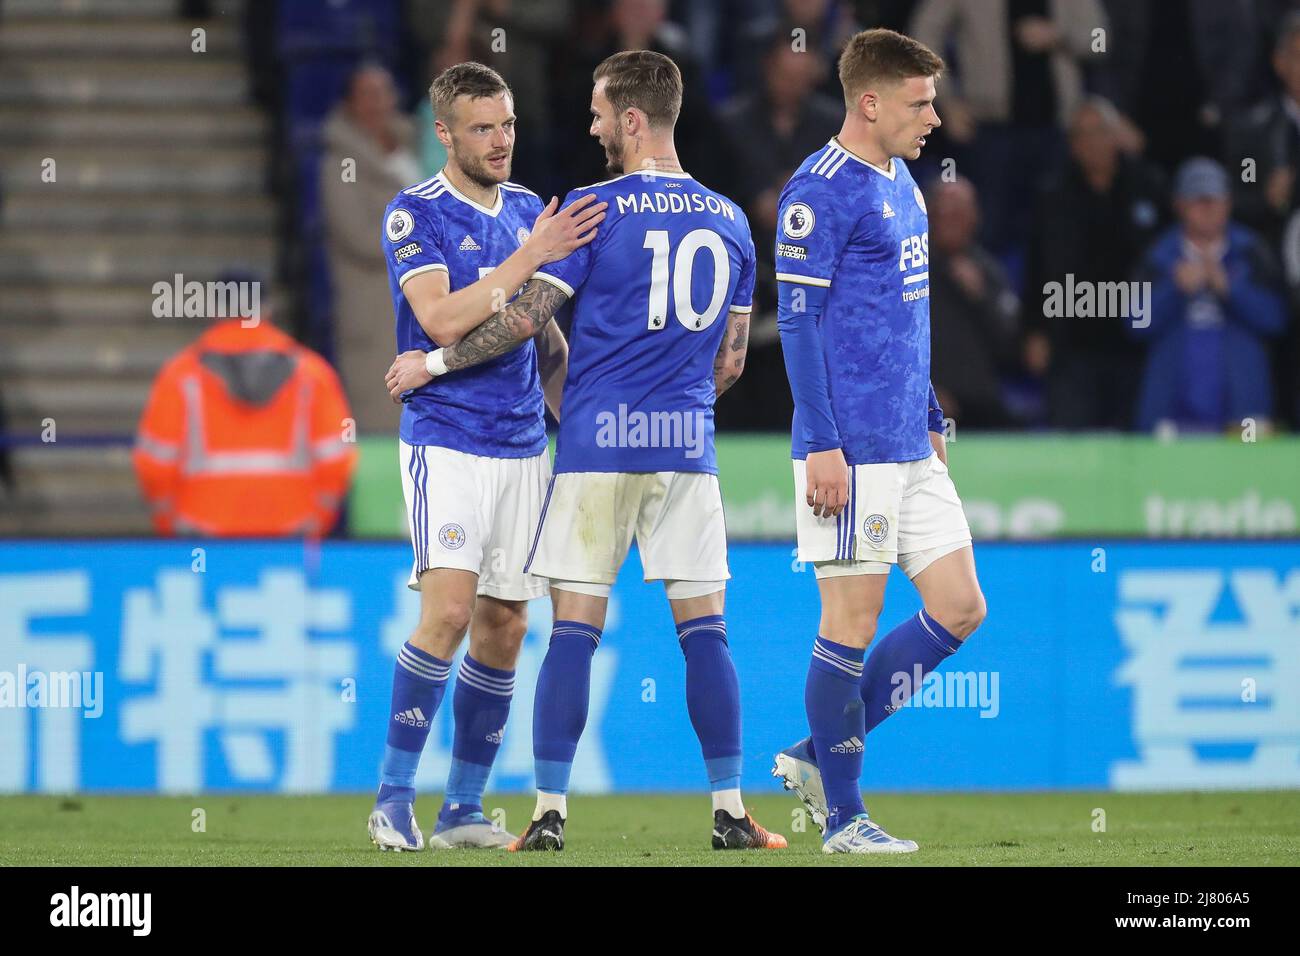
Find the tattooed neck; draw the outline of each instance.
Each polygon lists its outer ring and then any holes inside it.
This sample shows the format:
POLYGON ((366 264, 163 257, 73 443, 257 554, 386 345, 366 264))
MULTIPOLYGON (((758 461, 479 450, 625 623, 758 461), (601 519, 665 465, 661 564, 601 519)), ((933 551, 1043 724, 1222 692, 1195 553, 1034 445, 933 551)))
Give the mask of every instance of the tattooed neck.
POLYGON ((643 159, 640 168, 636 171, 656 171, 679 172, 683 171, 676 157, 671 156, 659 157, 652 156, 643 159))

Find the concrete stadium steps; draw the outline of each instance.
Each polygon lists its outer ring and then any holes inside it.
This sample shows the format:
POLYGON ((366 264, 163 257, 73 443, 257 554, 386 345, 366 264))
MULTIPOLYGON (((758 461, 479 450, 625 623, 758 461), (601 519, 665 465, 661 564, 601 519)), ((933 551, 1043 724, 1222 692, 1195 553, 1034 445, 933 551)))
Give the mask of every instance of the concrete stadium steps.
POLYGON ((113 281, 143 283, 147 288, 159 281, 171 283, 177 272, 187 281, 215 279, 227 267, 254 269, 268 275, 273 263, 274 241, 272 237, 192 236, 181 237, 165 235, 118 237, 106 233, 72 238, 61 232, 44 235, 0 236, 0 282, 29 281, 71 283, 113 281))
POLYGON ((59 430, 72 434, 91 435, 133 434, 136 422, 147 398, 149 383, 121 378, 98 380, 79 374, 75 377, 65 373, 56 374, 44 371, 30 372, 20 375, 6 375, 3 390, 10 432, 28 436, 40 433, 45 419, 52 418, 59 430))
MULTIPOLYGON (((144 55, 152 57, 195 57, 210 56, 225 59, 237 59, 240 52, 237 25, 231 21, 191 22, 146 13, 142 16, 122 17, 114 21, 75 16, 43 19, 33 18, 18 32, 0 32, 0 57, 8 58, 14 56, 47 57, 62 55, 93 57, 144 55), (204 52, 194 51, 192 31, 196 28, 204 29, 204 52)), ((6 12, 12 12, 14 3, 5 3, 6 12)))
POLYGON ((0 229, 22 234, 34 231, 55 232, 64 237, 75 234, 130 231, 169 234, 245 234, 271 236, 275 227, 276 209, 272 201, 264 195, 231 196, 167 193, 132 196, 127 203, 120 196, 70 191, 33 191, 11 195, 0 207, 0 229))
MULTIPOLYGON (((179 6, 177 0, 5 0, 4 7, 5 16, 10 19, 55 20, 74 18, 92 19, 96 21, 121 19, 136 20, 151 18, 177 18, 179 6)), ((243 9, 243 0, 230 0, 221 4, 223 9, 243 9)))
POLYGON ((87 282, 75 285, 62 284, 7 283, 0 284, 0 312, 7 320, 0 328, 0 341, 4 340, 6 329, 15 330, 28 323, 46 329, 59 325, 84 327, 77 330, 87 341, 112 334, 115 328, 130 334, 136 325, 152 326, 164 321, 153 318, 151 309, 154 296, 148 283, 87 282))
POLYGON ((203 328, 202 320, 159 320, 146 324, 111 327, 88 342, 85 328, 11 324, 0 336, 0 380, 8 384, 37 369, 41 375, 76 375, 82 380, 96 376, 111 378, 128 374, 134 377, 151 376, 168 359, 193 341, 203 328))
POLYGON ((57 441, 48 445, 23 446, 10 451, 18 492, 9 498, 0 497, 0 536, 60 533, 83 535, 148 535, 151 530, 148 508, 141 496, 131 463, 129 447, 61 447, 57 441))
POLYGON ((249 86, 244 65, 236 60, 219 59, 205 54, 191 54, 190 60, 139 58, 129 63, 107 58, 79 58, 71 62, 61 58, 10 58, 0 66, 0 105, 17 105, 36 102, 55 107, 100 105, 167 106, 182 100, 199 107, 240 104, 248 100, 249 86))
POLYGON ((154 193, 158 191, 240 196, 264 194, 266 173, 265 153, 260 147, 240 147, 172 149, 124 149, 82 146, 70 147, 50 144, 7 150, 0 158, 0 174, 7 192, 91 192, 154 193), (54 159, 54 182, 45 182, 42 177, 46 158, 54 159))
POLYGON ((153 317, 154 283, 212 279, 235 266, 274 276, 276 206, 266 191, 269 123, 251 102, 237 0, 214 1, 210 20, 182 19, 178 0, 0 0, 0 175, 5 187, 0 209, 0 388, 10 431, 31 440, 51 417, 65 446, 25 445, 10 449, 17 480, 13 493, 0 492, 0 534, 148 534, 151 527, 130 466, 129 449, 111 444, 78 444, 78 438, 133 436, 153 378, 161 364, 201 333, 203 320, 153 317), (57 162, 55 183, 42 182, 42 161, 49 156, 57 162), (192 51, 192 29, 205 29, 206 52, 192 51))
POLYGON ((262 113, 242 105, 216 105, 198 111, 161 106, 119 108, 107 113, 101 109, 77 106, 52 111, 47 107, 11 105, 0 109, 0 138, 11 148, 28 147, 38 143, 45 147, 56 146, 60 149, 86 145, 103 146, 109 144, 138 148, 145 145, 168 149, 207 148, 214 142, 232 146, 260 146, 265 140, 268 124, 262 113))

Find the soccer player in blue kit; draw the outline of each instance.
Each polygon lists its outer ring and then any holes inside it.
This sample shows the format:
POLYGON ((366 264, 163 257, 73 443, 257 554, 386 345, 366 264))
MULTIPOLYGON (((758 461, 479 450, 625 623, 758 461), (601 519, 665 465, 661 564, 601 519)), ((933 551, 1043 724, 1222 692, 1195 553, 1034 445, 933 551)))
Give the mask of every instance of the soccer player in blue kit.
POLYGON ((592 657, 601 639, 610 591, 635 536, 646 580, 663 580, 685 660, 687 709, 700 742, 711 787, 714 849, 772 849, 786 846, 783 836, 766 831, 746 812, 740 795, 741 729, 739 691, 723 618, 727 563, 725 527, 713 443, 713 403, 738 378, 744 362, 756 257, 747 221, 737 205, 694 180, 679 166, 672 134, 683 96, 680 71, 667 56, 634 50, 613 55, 594 70, 591 132, 604 147, 613 179, 571 192, 568 201, 592 194, 608 204, 608 217, 594 242, 540 269, 512 303, 448 349, 398 356, 399 387, 506 354, 544 329, 563 303, 573 300, 570 356, 553 477, 526 569, 549 580, 555 616, 550 645, 539 675, 534 706, 534 745, 538 798, 530 825, 511 850, 562 850, 571 766, 587 714, 592 657))
POLYGON ((935 83, 944 62, 924 45, 892 31, 875 28, 851 37, 838 62, 847 110, 840 134, 803 162, 780 195, 776 261, 779 295, 778 324, 795 407, 792 432, 799 560, 813 564, 821 599, 821 618, 804 693, 810 736, 777 755, 774 773, 803 800, 822 833, 826 853, 913 852, 917 843, 892 837, 868 817, 859 786, 867 733, 917 691, 912 675, 931 671, 958 648, 985 618, 985 603, 976 576, 969 528, 946 465, 943 415, 929 381, 928 223, 924 200, 903 159, 917 159, 929 133, 941 123, 934 107, 935 83), (885 635, 863 661, 874 636, 889 570, 899 564, 921 595, 924 609, 885 635))
MULTIPOLYGON (((459 667, 452 702, 455 732, 444 803, 427 844, 434 848, 506 846, 514 838, 488 822, 481 811, 484 788, 502 739, 513 692, 515 662, 526 630, 526 601, 545 592, 545 583, 522 572, 550 473, 543 407, 543 396, 557 414, 568 349, 554 326, 506 357, 410 390, 401 389, 400 458, 414 561, 408 586, 420 592, 420 622, 397 656, 379 791, 367 824, 371 839, 382 850, 419 851, 426 843, 414 816, 415 776, 431 723, 446 691, 453 655, 470 627, 470 646, 459 667)), ((447 164, 437 176, 401 191, 386 209, 382 237, 394 307, 397 351, 451 345, 489 316, 541 266, 592 240, 605 207, 587 200, 557 212, 528 190, 509 181, 515 133, 513 98, 501 75, 480 63, 462 63, 439 74, 430 88, 438 135, 448 152, 447 164)))

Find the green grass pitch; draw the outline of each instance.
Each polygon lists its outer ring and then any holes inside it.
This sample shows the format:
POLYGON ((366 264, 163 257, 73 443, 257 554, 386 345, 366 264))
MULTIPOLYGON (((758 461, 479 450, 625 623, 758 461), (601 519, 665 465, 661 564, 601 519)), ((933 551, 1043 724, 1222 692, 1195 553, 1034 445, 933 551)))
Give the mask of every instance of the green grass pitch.
MULTIPOLYGON (((406 854, 381 853, 369 844, 365 828, 371 795, 291 797, 210 794, 197 797, 105 796, 0 796, 0 865, 400 866, 487 865, 519 866, 590 865, 665 866, 772 865, 1046 865, 1051 866, 1300 865, 1300 791, 1291 791, 1132 794, 1103 792, 867 795, 872 814, 893 833, 917 840, 922 850, 907 856, 828 857, 820 853, 820 839, 792 796, 752 796, 747 803, 759 822, 788 836, 791 846, 785 851, 714 852, 709 847, 711 817, 706 795, 573 796, 570 800, 566 850, 561 853, 514 854, 492 851, 447 851, 406 854), (204 832, 194 832, 195 809, 203 809, 204 832), (1104 811, 1105 832, 1094 830, 1098 810, 1104 811)), ((488 812, 501 807, 511 830, 526 822, 533 802, 530 796, 488 797, 488 812)), ((428 832, 440 803, 428 794, 417 802, 417 817, 428 832)))

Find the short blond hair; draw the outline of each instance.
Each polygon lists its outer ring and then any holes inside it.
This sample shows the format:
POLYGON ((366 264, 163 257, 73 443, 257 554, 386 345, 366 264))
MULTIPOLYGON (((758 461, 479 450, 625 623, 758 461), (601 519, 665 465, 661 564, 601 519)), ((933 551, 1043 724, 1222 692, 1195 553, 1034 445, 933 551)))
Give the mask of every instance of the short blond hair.
POLYGON ((946 67, 943 60, 925 45, 914 39, 891 30, 881 28, 862 31, 850 38, 839 58, 838 71, 846 102, 850 106, 870 87, 881 82, 899 82, 914 77, 938 77, 946 67))
POLYGON ((434 79, 429 90, 430 99, 435 117, 446 122, 451 113, 453 102, 460 96, 468 96, 472 99, 497 96, 504 93, 513 95, 504 78, 496 71, 481 63, 471 61, 454 65, 446 69, 434 79))

